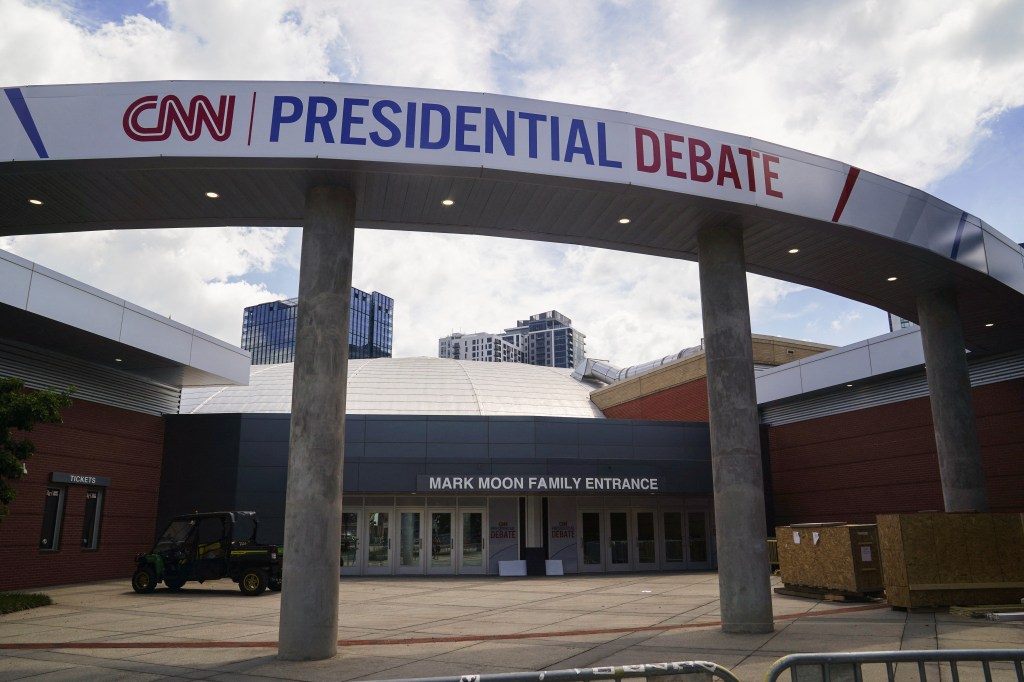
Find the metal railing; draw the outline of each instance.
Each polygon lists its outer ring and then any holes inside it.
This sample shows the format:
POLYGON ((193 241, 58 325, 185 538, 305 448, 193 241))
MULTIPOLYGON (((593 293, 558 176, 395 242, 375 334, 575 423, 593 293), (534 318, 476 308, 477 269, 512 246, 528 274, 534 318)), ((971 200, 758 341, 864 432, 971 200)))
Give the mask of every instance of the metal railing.
POLYGON ((415 678, 383 681, 379 682, 577 682, 593 680, 622 680, 641 679, 648 680, 662 676, 698 675, 693 682, 707 682, 715 678, 728 682, 739 682, 738 678, 729 670, 715 663, 706 661, 685 661, 679 662, 657 663, 543 671, 500 673, 475 675, 471 674, 425 678, 415 678))
POLYGON ((776 570, 780 568, 778 545, 777 539, 768 538, 767 542, 768 548, 768 555, 769 565, 771 569, 776 570))
POLYGON ((1024 682, 1024 649, 1001 649, 979 650, 959 649, 955 650, 919 650, 802 654, 789 655, 779 659, 770 667, 765 677, 765 682, 774 682, 788 671, 792 682, 862 682, 866 680, 885 680, 889 682, 950 680, 957 682, 963 677, 972 680, 982 679, 986 682, 1024 682))

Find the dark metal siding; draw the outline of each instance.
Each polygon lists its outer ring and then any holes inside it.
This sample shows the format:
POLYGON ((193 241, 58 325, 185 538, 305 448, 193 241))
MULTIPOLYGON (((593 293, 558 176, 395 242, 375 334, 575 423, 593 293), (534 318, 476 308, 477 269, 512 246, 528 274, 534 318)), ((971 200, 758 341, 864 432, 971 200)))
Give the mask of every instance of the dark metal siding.
MULTIPOLYGON (((417 476, 434 474, 662 477, 665 494, 711 495, 710 435, 706 424, 655 422, 622 420, 610 425, 599 420, 537 417, 478 417, 347 415, 344 489, 347 494, 416 492, 417 476)), ((282 540, 290 416, 275 414, 219 415, 180 415, 168 418, 163 495, 169 505, 188 511, 195 507, 252 509, 259 513, 267 541, 282 540), (167 474, 169 468, 190 473, 167 474)))

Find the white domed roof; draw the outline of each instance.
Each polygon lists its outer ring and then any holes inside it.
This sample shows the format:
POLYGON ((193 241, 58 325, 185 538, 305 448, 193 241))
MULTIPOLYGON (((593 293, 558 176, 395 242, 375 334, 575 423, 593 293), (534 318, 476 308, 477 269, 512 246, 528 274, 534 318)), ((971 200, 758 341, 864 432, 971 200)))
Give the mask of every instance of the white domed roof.
MULTIPOLYGON (((349 360, 348 372, 347 414, 518 416, 540 416, 602 418, 602 413, 590 400, 591 385, 572 379, 571 370, 512 363, 492 363, 416 357, 349 360)), ((293 363, 251 366, 249 386, 186 387, 182 391, 180 414, 229 413, 291 413, 293 363)))

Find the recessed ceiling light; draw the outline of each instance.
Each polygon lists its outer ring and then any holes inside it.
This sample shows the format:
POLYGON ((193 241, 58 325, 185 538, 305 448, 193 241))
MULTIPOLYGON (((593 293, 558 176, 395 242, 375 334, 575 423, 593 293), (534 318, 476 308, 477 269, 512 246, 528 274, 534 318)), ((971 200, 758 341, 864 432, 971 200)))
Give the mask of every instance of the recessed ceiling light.
POLYGON ((892 282, 897 280, 898 279, 896 276, 892 276, 887 278, 887 281, 892 282))
POLYGON ((204 194, 209 198, 213 198, 211 199, 219 198, 219 194, 217 192, 209 191, 204 194))
POLYGON ((628 224, 632 221, 628 218, 623 217, 625 218, 621 218, 617 221, 621 224, 628 224))
POLYGON ((123 361, 122 358, 115 358, 114 361, 119 363, 123 361))
POLYGON ((453 200, 449 198, 442 200, 442 205, 447 206, 451 206, 455 204, 454 200, 453 200))
POLYGON ((29 203, 33 204, 34 205, 41 205, 44 203, 40 200, 36 199, 32 198, 34 199, 29 199, 29 203))
POLYGON ((788 252, 790 254, 794 254, 798 253, 800 249, 796 248, 791 248, 793 249, 789 249, 788 252))
POLYGON ((994 325, 994 323, 987 323, 983 326, 988 327, 993 327, 994 325))
POLYGON ((853 387, 853 384, 852 383, 848 383, 847 385, 846 383, 846 387, 853 387))

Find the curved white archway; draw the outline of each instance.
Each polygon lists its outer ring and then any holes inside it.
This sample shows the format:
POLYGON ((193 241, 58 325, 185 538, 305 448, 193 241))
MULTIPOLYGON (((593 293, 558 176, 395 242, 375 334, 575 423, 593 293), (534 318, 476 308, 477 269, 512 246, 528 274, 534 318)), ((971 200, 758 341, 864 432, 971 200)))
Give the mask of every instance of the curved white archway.
POLYGON ((1024 343, 1024 321, 1011 312, 1024 302, 1024 260, 1020 247, 981 220, 925 193, 850 166, 752 138, 620 112, 494 95, 332 83, 227 82, 157 82, 3 88, 0 116, 0 235, 97 229, 229 225, 300 225, 306 189, 327 182, 352 187, 357 199, 356 227, 471 233, 589 245, 695 260, 697 231, 707 226, 727 223, 742 226, 748 271, 819 288, 917 320, 916 291, 955 288, 969 347, 994 352, 1024 343))

